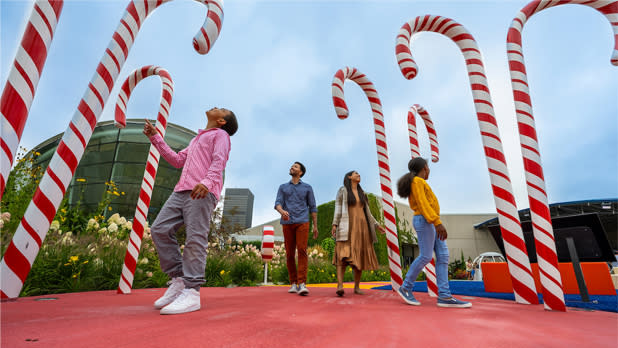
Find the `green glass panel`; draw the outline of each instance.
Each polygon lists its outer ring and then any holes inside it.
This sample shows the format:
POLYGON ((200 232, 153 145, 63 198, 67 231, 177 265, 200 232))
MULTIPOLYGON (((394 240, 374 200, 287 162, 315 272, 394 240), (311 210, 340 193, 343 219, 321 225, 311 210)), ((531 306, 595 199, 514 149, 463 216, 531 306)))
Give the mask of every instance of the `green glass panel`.
POLYGON ((127 122, 126 128, 120 130, 119 137, 119 142, 141 143, 145 143, 149 144, 150 142, 147 136, 143 135, 143 123, 141 124, 131 123, 127 122))
POLYGON ((74 182, 78 179, 85 179, 87 183, 103 183, 109 180, 110 176, 111 163, 107 164, 100 164, 96 164, 88 165, 79 165, 75 173, 73 181, 74 182))
POLYGON ((177 152, 187 147, 190 142, 192 138, 194 138, 196 134, 190 134, 179 130, 174 128, 168 128, 164 139, 169 146, 177 152))
POLYGON ((119 129, 112 124, 101 126, 96 127, 88 143, 88 146, 105 143, 112 143, 117 141, 118 137, 118 133, 119 129))
MULTIPOLYGON (((102 144, 99 143, 95 144, 89 144, 86 149, 84 154, 79 164, 78 169, 82 166, 87 166, 96 164, 98 165, 102 165, 104 164, 108 166, 112 163, 116 149, 116 143, 112 143, 102 144)), ((107 172, 109 176, 109 171, 107 171, 107 172)))
POLYGON ((168 189, 173 189, 177 183, 180 177, 181 169, 174 168, 168 165, 167 166, 162 163, 165 160, 161 161, 158 169, 156 178, 155 183, 155 187, 167 188, 168 189))
POLYGON ((138 163, 145 164, 148 158, 148 154, 150 149, 150 143, 143 144, 139 143, 118 143, 118 150, 116 154, 116 162, 125 162, 138 163))
POLYGON ((112 180, 117 183, 142 183, 145 167, 145 163, 136 164, 128 163, 116 162, 113 167, 112 172, 112 180))

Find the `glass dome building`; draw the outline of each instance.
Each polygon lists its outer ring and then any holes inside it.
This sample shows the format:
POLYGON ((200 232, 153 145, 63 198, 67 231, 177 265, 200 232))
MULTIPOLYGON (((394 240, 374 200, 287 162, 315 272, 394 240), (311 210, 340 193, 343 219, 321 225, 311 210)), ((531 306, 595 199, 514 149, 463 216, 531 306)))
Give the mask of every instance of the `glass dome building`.
MULTIPOLYGON (((97 124, 65 195, 68 200, 69 205, 74 206, 78 204, 85 209, 92 211, 96 210, 107 188, 106 182, 113 181, 123 195, 115 197, 110 204, 111 210, 106 210, 106 215, 117 212, 128 219, 132 219, 134 215, 150 146, 149 140, 142 132, 144 123, 143 119, 127 119, 126 128, 120 129, 115 126, 113 121, 104 121, 97 124)), ((152 222, 166 200, 171 193, 181 174, 181 170, 173 167, 162 158, 159 164, 147 219, 152 222)), ((195 132, 172 123, 167 124, 165 140, 169 146, 177 152, 188 146, 191 139, 196 136, 195 132)), ((61 133, 41 143, 32 150, 40 153, 35 163, 45 169, 54 153, 63 135, 61 133)))

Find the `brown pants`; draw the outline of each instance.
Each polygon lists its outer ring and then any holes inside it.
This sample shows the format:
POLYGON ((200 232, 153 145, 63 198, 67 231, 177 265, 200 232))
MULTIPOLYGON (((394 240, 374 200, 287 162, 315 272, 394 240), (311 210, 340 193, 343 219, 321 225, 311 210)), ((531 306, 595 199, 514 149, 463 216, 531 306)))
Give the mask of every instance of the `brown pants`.
POLYGON ((307 267, 308 261, 307 248, 309 232, 309 222, 306 223, 282 225, 285 243, 287 267, 288 269, 290 284, 298 284, 305 283, 307 278, 307 267), (296 250, 298 253, 298 273, 297 270, 295 258, 296 250))

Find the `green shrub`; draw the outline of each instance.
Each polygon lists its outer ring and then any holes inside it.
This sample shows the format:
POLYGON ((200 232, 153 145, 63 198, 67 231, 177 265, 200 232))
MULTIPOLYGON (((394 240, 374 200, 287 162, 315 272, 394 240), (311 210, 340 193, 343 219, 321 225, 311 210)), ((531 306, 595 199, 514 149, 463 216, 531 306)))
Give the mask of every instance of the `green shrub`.
POLYGON ((322 249, 324 249, 327 254, 329 259, 333 259, 336 242, 333 238, 326 238, 321 241, 320 245, 322 249))
POLYGON ((207 259, 205 270, 205 286, 218 287, 227 286, 232 283, 230 274, 230 270, 231 266, 227 259, 218 253, 211 253, 207 259))
POLYGON ((252 286, 257 284, 260 280, 263 275, 261 265, 258 259, 251 257, 238 257, 232 264, 230 273, 233 283, 242 286, 252 286))
POLYGON ((280 265, 276 266, 273 264, 269 270, 271 277, 271 281, 275 284, 289 284, 289 276, 287 266, 285 262, 285 260, 283 260, 283 261, 280 265))

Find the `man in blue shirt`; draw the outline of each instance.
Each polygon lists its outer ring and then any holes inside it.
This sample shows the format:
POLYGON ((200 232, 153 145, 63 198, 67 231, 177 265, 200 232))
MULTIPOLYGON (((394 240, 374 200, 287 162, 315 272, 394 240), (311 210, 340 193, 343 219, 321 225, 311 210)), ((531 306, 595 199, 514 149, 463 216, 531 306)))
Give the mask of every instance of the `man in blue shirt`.
POLYGON ((305 174, 306 170, 305 166, 299 162, 295 162, 290 169, 289 173, 292 178, 290 182, 280 185, 275 204, 275 208, 281 215, 281 223, 283 230, 285 244, 287 265, 291 287, 288 292, 306 296, 309 292, 306 286, 308 257, 307 252, 307 247, 309 232, 309 213, 313 222, 313 238, 317 239, 318 235, 317 222, 317 210, 316 203, 312 188, 309 184, 302 182, 300 178, 305 174), (298 256, 298 272, 297 270, 295 256, 297 250, 298 256))

